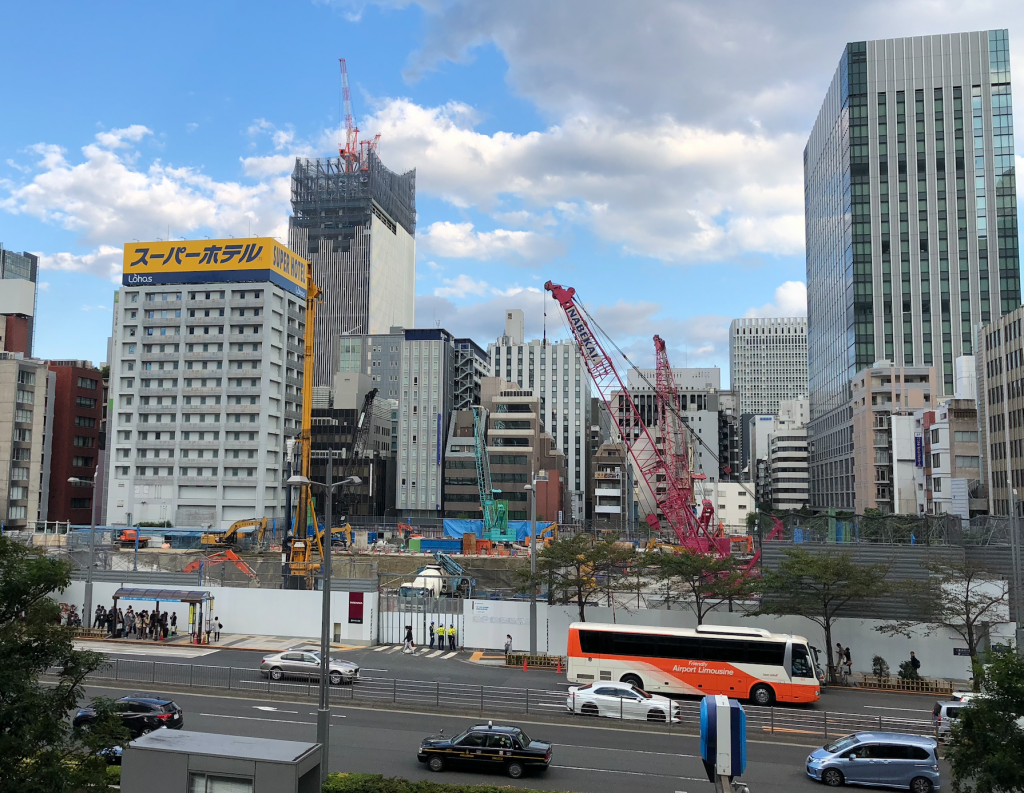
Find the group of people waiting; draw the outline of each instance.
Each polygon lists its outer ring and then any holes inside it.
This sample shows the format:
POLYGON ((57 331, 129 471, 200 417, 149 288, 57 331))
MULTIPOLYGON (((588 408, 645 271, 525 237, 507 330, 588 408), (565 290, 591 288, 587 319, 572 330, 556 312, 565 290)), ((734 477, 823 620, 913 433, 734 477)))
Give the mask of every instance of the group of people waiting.
POLYGON ((111 638, 129 638, 158 640, 177 635, 177 614, 157 611, 141 610, 136 613, 131 605, 126 611, 113 607, 107 609, 99 604, 95 611, 92 628, 105 629, 111 638))
MULTIPOLYGON (((457 631, 453 623, 446 628, 443 624, 437 625, 432 621, 428 627, 429 649, 434 649, 436 640, 438 649, 442 650, 446 648, 447 639, 447 649, 453 651, 457 650, 457 631)), ((405 629, 403 652, 410 653, 415 651, 412 626, 408 624, 405 629)))

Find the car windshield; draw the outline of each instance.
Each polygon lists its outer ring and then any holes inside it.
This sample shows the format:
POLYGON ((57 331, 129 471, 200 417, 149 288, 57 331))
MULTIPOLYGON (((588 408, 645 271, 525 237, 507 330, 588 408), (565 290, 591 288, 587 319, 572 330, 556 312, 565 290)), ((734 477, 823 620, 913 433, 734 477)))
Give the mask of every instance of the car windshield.
MULTIPOLYGON (((469 734, 470 730, 467 730, 450 740, 452 744, 456 744, 460 742, 465 736, 469 734)), ((443 740, 443 734, 441 737, 443 740)))
POLYGON ((527 734, 520 729, 518 732, 518 737, 521 743, 524 748, 530 745, 531 741, 527 734))
POLYGON ((652 695, 641 689, 633 685, 631 688, 633 692, 634 692, 643 698, 648 699, 652 698, 652 695))
POLYGON ((830 744, 826 744, 823 748, 830 753, 835 753, 842 752, 858 744, 859 742, 855 735, 848 735, 830 744))

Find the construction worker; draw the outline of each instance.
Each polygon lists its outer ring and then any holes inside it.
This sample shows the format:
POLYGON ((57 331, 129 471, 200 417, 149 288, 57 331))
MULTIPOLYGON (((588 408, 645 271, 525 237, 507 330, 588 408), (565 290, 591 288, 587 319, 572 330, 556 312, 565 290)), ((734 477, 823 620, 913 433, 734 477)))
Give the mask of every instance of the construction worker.
POLYGON ((447 634, 449 645, 449 649, 453 651, 457 649, 456 630, 453 624, 450 624, 448 629, 447 634))
POLYGON ((428 631, 429 635, 429 646, 430 650, 434 650, 435 638, 435 625, 434 621, 431 621, 428 631))

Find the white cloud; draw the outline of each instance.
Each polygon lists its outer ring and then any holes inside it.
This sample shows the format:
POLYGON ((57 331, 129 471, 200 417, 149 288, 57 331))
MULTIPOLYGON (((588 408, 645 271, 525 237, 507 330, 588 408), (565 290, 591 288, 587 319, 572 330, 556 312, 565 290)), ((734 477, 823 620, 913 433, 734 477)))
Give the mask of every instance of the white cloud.
POLYGON ((445 258, 470 258, 480 260, 504 258, 513 255, 531 260, 539 258, 552 249, 553 243, 529 231, 516 231, 501 229, 483 232, 474 230, 474 225, 469 222, 457 223, 441 221, 432 224, 418 235, 418 242, 426 251, 445 258))
POLYGON ((477 281, 464 274, 460 274, 454 279, 442 279, 443 283, 447 286, 435 288, 433 294, 438 297, 445 297, 464 298, 468 295, 482 295, 488 290, 488 284, 483 281, 477 281))
POLYGON ((807 315, 807 296, 805 283, 798 281, 788 281, 776 288, 773 302, 748 309, 743 316, 749 318, 774 317, 802 317, 807 315))
POLYGON ((121 248, 108 245, 102 245, 90 253, 81 255, 64 252, 50 255, 38 252, 40 259, 39 265, 41 269, 80 272, 84 272, 119 283, 121 279, 123 252, 121 248))
POLYGON ((106 305, 98 304, 96 305, 83 305, 80 310, 84 312, 99 311, 112 311, 111 307, 106 305))
POLYGON ((38 282, 37 287, 40 291, 48 291, 50 287, 50 283, 46 281, 38 282))

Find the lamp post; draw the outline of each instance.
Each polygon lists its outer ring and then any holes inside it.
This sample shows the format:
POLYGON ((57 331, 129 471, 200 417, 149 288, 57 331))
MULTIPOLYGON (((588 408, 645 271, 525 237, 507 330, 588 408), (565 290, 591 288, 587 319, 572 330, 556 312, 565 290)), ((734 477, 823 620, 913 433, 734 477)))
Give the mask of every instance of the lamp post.
POLYGON ((531 505, 530 536, 530 564, 531 578, 529 616, 530 620, 529 651, 531 657, 537 656, 537 606, 536 583, 534 579, 536 572, 536 478, 532 484, 528 484, 523 488, 530 493, 531 505))
POLYGON ((330 716, 329 689, 330 637, 331 551, 332 505, 334 488, 361 484, 361 478, 352 476, 338 482, 332 482, 333 470, 333 449, 329 449, 327 453, 326 483, 313 482, 302 475, 291 476, 286 483, 291 486, 317 487, 326 494, 324 535, 325 541, 322 545, 322 611, 319 698, 317 717, 317 739, 321 746, 321 781, 326 783, 328 771, 330 716))
MULTIPOLYGON (((98 477, 98 464, 94 470, 94 475, 91 483, 92 491, 90 502, 90 524, 89 547, 89 557, 86 575, 84 611, 83 617, 87 626, 92 627, 93 570, 95 555, 95 508, 96 484, 98 477)), ((87 480, 76 477, 71 477, 67 480, 72 486, 90 484, 87 480)))
POLYGON ((1013 568, 1011 580, 1013 585, 1014 595, 1012 601, 1014 609, 1014 617, 1016 625, 1016 649, 1019 654, 1024 653, 1024 609, 1024 597, 1022 575, 1022 553, 1018 528, 1019 524, 1017 512, 1018 508, 1018 490, 1011 487, 1010 492, 1011 518, 1009 527, 1010 531, 1011 561, 1013 568))

